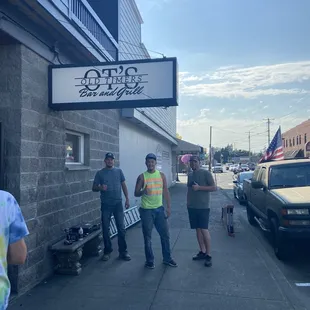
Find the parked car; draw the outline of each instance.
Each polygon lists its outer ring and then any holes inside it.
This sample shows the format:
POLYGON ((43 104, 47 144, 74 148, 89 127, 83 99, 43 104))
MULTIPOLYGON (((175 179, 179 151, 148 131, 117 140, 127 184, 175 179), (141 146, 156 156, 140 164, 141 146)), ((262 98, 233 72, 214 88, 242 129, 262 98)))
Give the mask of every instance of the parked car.
POLYGON ((251 179, 253 175, 253 172, 249 171, 251 172, 243 172, 239 173, 235 180, 233 182, 234 184, 233 189, 234 197, 241 203, 239 204, 244 204, 244 197, 243 184, 245 179, 251 179))
POLYGON ((212 172, 215 173, 219 173, 217 172, 223 173, 224 169, 223 171, 223 167, 221 163, 217 163, 213 168, 212 166, 212 172))
POLYGON ((256 167, 256 164, 254 163, 248 163, 248 168, 249 166, 250 171, 254 171, 256 167))
POLYGON ((250 171, 249 166, 246 164, 241 164, 240 169, 239 168, 240 172, 249 171, 250 171))
POLYGON ((244 198, 247 205, 247 215, 249 223, 252 225, 258 224, 263 231, 271 234, 273 243, 274 251, 278 259, 286 259, 293 252, 290 248, 291 241, 296 240, 302 240, 307 247, 310 241, 310 159, 290 160, 276 161, 259 164, 253 174, 252 180, 245 180, 243 188, 244 192, 244 198))
POLYGON ((238 174, 238 173, 242 172, 241 168, 242 167, 238 164, 234 166, 233 170, 232 170, 234 174, 238 174))
POLYGON ((233 164, 231 163, 227 163, 226 166, 226 170, 229 170, 230 168, 233 164))

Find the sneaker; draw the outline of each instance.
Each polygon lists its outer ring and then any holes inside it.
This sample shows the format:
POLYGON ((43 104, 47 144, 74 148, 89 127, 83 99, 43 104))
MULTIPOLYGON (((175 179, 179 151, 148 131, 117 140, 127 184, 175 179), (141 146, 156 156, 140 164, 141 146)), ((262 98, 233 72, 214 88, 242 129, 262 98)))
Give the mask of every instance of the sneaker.
POLYGON ((168 261, 163 261, 163 265, 164 264, 171 267, 177 267, 178 266, 176 262, 172 259, 168 261))
POLYGON ((130 255, 127 253, 123 253, 119 255, 119 259, 121 259, 125 261, 130 261, 131 259, 130 255))
POLYGON ((102 261, 108 261, 110 258, 110 254, 104 254, 102 257, 102 261))
POLYGON ((204 266, 205 265, 207 267, 211 267, 212 265, 212 257, 208 255, 206 255, 205 262, 204 266))
POLYGON ((196 261, 197 260, 201 260, 206 259, 206 253, 204 253, 201 251, 194 256, 193 257, 192 259, 196 261))
POLYGON ((154 269, 155 267, 155 266, 154 262, 146 262, 145 265, 146 268, 150 269, 154 269))

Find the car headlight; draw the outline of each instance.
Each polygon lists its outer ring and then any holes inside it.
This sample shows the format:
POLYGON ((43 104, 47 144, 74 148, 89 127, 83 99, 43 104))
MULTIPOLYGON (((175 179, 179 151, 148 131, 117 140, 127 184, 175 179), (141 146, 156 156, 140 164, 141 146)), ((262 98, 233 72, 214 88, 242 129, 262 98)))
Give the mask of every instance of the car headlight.
POLYGON ((290 215, 309 215, 309 209, 287 209, 287 214, 290 215))

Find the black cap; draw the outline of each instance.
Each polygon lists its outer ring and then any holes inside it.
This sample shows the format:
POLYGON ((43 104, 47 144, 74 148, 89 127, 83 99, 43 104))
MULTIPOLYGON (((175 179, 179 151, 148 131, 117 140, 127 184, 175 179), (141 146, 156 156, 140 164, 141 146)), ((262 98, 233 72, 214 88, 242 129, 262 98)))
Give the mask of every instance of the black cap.
POLYGON ((114 154, 109 152, 110 153, 106 153, 105 158, 105 159, 112 158, 110 159, 115 159, 115 158, 114 154))
POLYGON ((149 153, 148 155, 147 153, 146 160, 149 159, 154 159, 156 162, 157 159, 155 154, 151 153, 149 153))
POLYGON ((199 156, 195 155, 193 155, 190 157, 190 161, 195 161, 199 162, 200 160, 199 156))

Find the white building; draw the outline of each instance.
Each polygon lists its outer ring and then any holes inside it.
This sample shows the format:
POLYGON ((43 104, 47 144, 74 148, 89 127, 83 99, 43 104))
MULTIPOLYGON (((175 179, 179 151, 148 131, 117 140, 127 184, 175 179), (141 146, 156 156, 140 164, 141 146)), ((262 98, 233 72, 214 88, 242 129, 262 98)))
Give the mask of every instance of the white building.
MULTIPOLYGON (((121 110, 121 117, 119 127, 119 135, 120 139, 119 143, 120 165, 125 174, 130 195, 131 205, 136 205, 139 201, 133 196, 136 180, 139 174, 145 171, 145 157, 147 153, 153 153, 157 155, 158 159, 158 169, 165 173, 169 187, 173 184, 175 179, 176 163, 176 154, 172 150, 173 146, 177 146, 176 133, 176 107, 171 107, 167 108, 148 108, 126 109, 121 110)), ((134 0, 120 0, 119 15, 119 60, 132 60, 136 59, 151 58, 141 39, 141 26, 143 21, 138 9, 134 0)))

